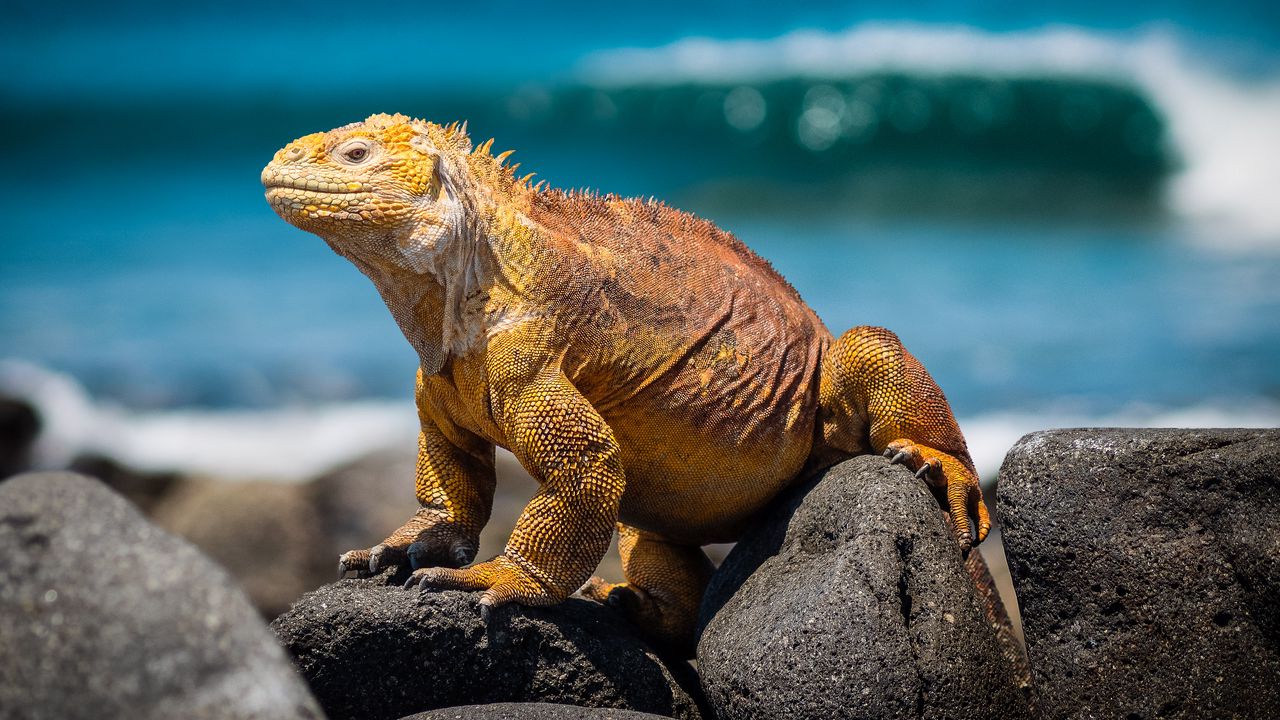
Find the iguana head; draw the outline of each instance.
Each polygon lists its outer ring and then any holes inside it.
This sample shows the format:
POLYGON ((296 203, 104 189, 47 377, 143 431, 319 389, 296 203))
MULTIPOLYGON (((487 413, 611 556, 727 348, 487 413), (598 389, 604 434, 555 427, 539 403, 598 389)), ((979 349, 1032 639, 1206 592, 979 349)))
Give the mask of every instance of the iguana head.
POLYGON ((461 208, 449 185, 450 168, 470 151, 470 141, 457 126, 443 127, 403 116, 379 114, 357 123, 299 138, 278 151, 261 173, 266 198, 278 215, 295 226, 318 235, 343 255, 374 262, 384 258, 402 265, 428 259, 461 222, 461 208))

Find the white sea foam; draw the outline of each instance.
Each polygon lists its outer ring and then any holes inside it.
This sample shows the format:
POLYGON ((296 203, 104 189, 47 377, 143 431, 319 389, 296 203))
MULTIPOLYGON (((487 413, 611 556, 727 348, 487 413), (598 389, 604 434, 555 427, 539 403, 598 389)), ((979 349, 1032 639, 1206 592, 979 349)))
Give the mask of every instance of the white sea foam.
MULTIPOLYGON (((27 398, 38 410, 44 425, 34 458, 41 468, 65 467, 79 452, 100 453, 137 469, 182 471, 231 479, 265 478, 291 481, 309 478, 331 467, 373 451, 390 447, 413 448, 418 428, 412 402, 371 401, 255 411, 188 410, 142 412, 95 404, 72 378, 25 363, 0 360, 0 393, 27 398)), ((1176 409, 1137 407, 1101 416, 1067 412, 999 412, 959 419, 980 473, 987 481, 993 479, 1006 452, 1022 435, 1037 430, 1067 427, 1280 427, 1280 403, 1262 400, 1238 406, 1201 405, 1176 409)))
POLYGON ((586 57, 580 69, 585 80, 604 86, 693 82, 745 84, 788 77, 837 78, 877 72, 899 72, 925 76, 974 75, 1000 78, 1031 77, 1104 79, 1129 84, 1145 94, 1167 122, 1169 134, 1183 165, 1169 186, 1168 205, 1176 214, 1196 222, 1214 242, 1280 245, 1280 203, 1275 200, 1280 177, 1280 77, 1239 79, 1207 62, 1169 29, 1151 29, 1133 36, 1112 35, 1070 26, 998 33, 965 26, 868 23, 841 32, 799 31, 764 40, 684 39, 663 47, 610 50, 586 57))
POLYGON ((174 470, 234 479, 264 478, 286 480, 303 480, 348 460, 385 447, 415 447, 417 431, 417 415, 410 401, 369 401, 261 410, 214 410, 192 409, 141 412, 110 405, 96 404, 72 378, 26 363, 0 360, 0 393, 25 398, 37 408, 43 427, 33 454, 37 468, 62 468, 83 452, 105 455, 139 470, 174 470))

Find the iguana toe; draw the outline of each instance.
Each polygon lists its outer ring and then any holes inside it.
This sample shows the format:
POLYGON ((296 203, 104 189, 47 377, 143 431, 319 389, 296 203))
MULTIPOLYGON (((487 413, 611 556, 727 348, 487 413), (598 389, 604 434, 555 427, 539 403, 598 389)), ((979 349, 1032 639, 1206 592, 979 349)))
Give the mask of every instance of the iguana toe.
POLYGON ((611 592, 619 584, 611 583, 597 576, 593 576, 577 591, 584 597, 602 603, 607 603, 610 596, 611 592))
POLYGON ((641 591, 627 583, 610 583, 598 577, 592 577, 580 591, 583 596, 624 612, 629 613, 634 610, 638 610, 643 601, 640 595, 641 591))
POLYGON ((467 565, 474 559, 477 549, 467 544, 459 544, 453 548, 453 558, 459 567, 467 565))
POLYGON ((356 572, 358 577, 365 577, 376 574, 387 568, 398 566, 404 563, 406 555, 403 549, 383 543, 368 549, 351 550, 340 556, 338 567, 339 580, 351 572, 356 572))
POLYGON ((380 543, 369 550, 368 570, 369 574, 376 574, 382 570, 391 567, 402 565, 407 557, 404 549, 380 543))
POLYGON ((464 587, 461 583, 453 582, 447 573, 458 572, 454 569, 441 567, 425 567, 414 570, 404 584, 405 589, 417 589, 422 592, 434 589, 481 589, 476 587, 464 587))
POLYGON ((481 604, 496 607, 515 601, 528 605, 550 605, 561 601, 569 593, 559 594, 534 576, 519 563, 505 556, 499 556, 491 560, 462 569, 440 567, 422 568, 414 571, 406 583, 407 588, 416 587, 423 592, 433 589, 480 590, 484 591, 480 599, 481 604))
POLYGON ((901 464, 908 465, 912 456, 905 450, 898 449, 890 446, 882 455, 890 459, 890 464, 901 464))
POLYGON ((437 527, 419 534, 415 541, 406 546, 407 559, 412 569, 440 566, 455 568, 465 566, 473 560, 477 551, 476 539, 458 532, 451 528, 437 527))
POLYGON ((369 572, 371 554, 370 550, 353 550, 345 553, 340 556, 338 564, 338 579, 345 578, 348 572, 356 572, 359 576, 369 572))

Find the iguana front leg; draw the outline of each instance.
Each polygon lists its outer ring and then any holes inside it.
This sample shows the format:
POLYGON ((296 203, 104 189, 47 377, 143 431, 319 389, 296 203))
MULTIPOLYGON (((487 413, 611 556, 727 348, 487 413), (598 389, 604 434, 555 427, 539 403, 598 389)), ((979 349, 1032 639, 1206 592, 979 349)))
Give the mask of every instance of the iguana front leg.
POLYGON ((422 587, 485 590, 480 599, 482 613, 513 600, 528 605, 557 604, 580 587, 600 561, 608 547, 625 483, 618 445, 607 423, 561 372, 555 356, 539 349, 535 339, 497 338, 491 342, 487 361, 492 411, 512 451, 541 486, 522 513, 502 555, 465 569, 429 568, 416 571, 408 582, 422 587))
POLYGON ((437 565, 460 567, 472 561, 478 548, 479 535, 490 515, 495 487, 494 445, 454 425, 438 408, 419 371, 416 396, 421 427, 417 460, 415 490, 421 508, 410 520, 380 543, 368 549, 351 550, 339 558, 339 576, 351 571, 375 573, 384 568, 409 562, 414 569, 437 565))
POLYGON ((827 447, 853 455, 870 449, 908 467, 932 486, 945 490, 946 501, 963 550, 986 538, 991 525, 974 466, 963 437, 942 391, 916 358, 906 350, 896 335, 885 328, 865 326, 851 329, 831 346, 823 360, 820 399, 823 440, 827 447))

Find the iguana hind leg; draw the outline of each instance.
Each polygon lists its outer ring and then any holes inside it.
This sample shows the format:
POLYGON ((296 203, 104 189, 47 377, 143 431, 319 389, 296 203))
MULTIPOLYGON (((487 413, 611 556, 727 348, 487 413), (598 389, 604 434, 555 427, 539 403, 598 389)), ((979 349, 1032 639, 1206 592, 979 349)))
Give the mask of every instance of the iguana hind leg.
POLYGON ((902 463, 935 488, 945 490, 947 505, 963 550, 984 539, 990 528, 990 519, 982 498, 978 477, 964 439, 942 391, 916 358, 905 349, 896 335, 884 328, 864 326, 849 330, 830 347, 823 360, 820 394, 822 441, 829 450, 852 455, 868 451, 885 454, 893 462, 902 463))
POLYGON ((694 636, 700 603, 714 567, 700 547, 670 543, 660 536, 618 523, 619 547, 626 582, 613 584, 594 576, 582 589, 583 595, 619 609, 656 646, 681 657, 693 657, 694 636))

